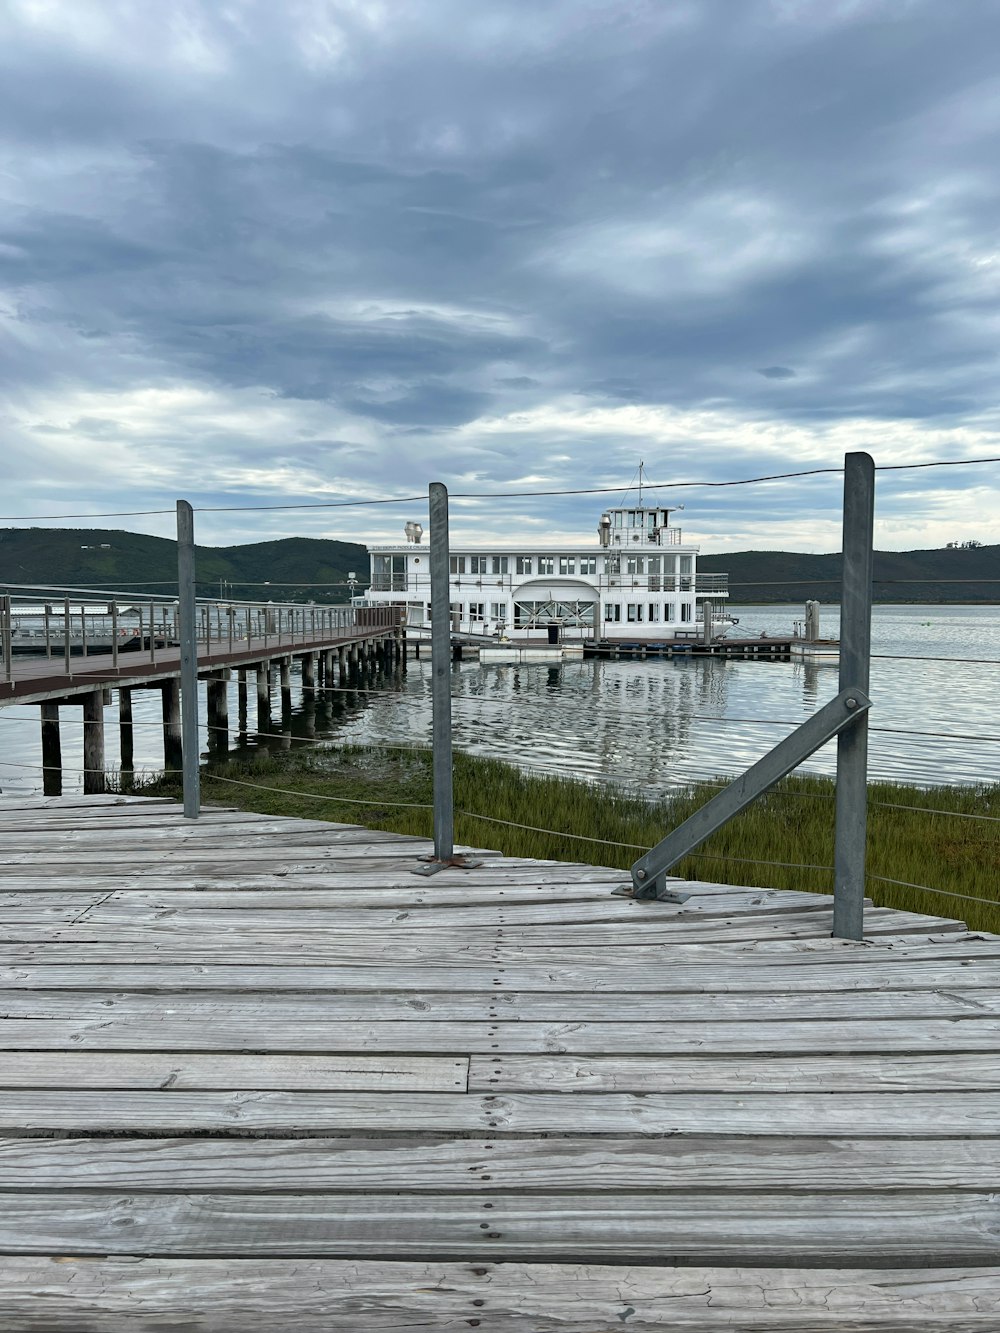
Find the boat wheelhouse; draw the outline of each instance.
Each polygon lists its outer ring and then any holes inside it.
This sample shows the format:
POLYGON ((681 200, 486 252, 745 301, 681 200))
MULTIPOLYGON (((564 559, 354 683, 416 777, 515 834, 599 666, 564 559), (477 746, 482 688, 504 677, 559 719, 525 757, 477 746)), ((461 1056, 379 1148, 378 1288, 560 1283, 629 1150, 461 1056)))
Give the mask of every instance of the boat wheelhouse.
MULTIPOLYGON (((654 642, 712 634, 712 626, 728 619, 723 610, 728 595, 728 575, 697 573, 698 546, 684 543, 681 529, 670 524, 671 508, 640 506, 608 509, 600 518, 597 544, 555 544, 529 539, 510 546, 496 543, 451 543, 449 598, 453 631, 464 634, 546 642, 654 642)), ((430 560, 420 524, 407 523, 405 543, 370 545, 371 585, 363 598, 355 599, 369 605, 396 605, 404 611, 404 623, 411 629, 429 628, 431 616, 430 560)))

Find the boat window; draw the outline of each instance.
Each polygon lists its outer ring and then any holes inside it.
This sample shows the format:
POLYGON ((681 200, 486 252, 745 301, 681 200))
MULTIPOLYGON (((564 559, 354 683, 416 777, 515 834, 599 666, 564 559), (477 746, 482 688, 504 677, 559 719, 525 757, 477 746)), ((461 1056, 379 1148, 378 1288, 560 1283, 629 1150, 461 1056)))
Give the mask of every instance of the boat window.
POLYGON ((516 559, 516 571, 518 575, 531 575, 533 571, 533 561, 531 557, 519 556, 516 559))
POLYGON ((466 558, 463 556, 453 556, 450 557, 450 572, 454 574, 466 573, 466 558))
POLYGON ((508 556, 492 556, 492 572, 494 575, 499 574, 507 575, 509 566, 509 560, 508 556))
POLYGON ((594 575, 597 571, 597 556, 581 556, 579 562, 579 573, 582 575, 594 575))
POLYGON ((555 566, 554 557, 550 556, 538 556, 538 566, 537 571, 539 575, 553 574, 555 566))
POLYGON ((564 576, 575 574, 575 557, 569 556, 561 556, 559 559, 559 574, 564 576))

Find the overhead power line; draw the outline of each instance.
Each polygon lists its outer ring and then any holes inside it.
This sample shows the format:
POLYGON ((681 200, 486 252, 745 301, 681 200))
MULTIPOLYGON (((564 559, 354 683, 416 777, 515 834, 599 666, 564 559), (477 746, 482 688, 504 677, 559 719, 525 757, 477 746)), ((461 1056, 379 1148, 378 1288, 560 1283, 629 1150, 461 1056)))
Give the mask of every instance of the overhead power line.
MULTIPOLYGON (((197 513, 304 511, 421 503, 427 501, 426 493, 414 496, 364 498, 364 499, 273 504, 251 504, 220 506, 194 506, 197 513)), ((814 468, 747 478, 718 481, 692 480, 642 485, 644 490, 657 491, 696 488, 732 488, 821 475, 842 475, 844 468, 840 466, 814 468)), ((450 491, 450 499, 489 499, 496 500, 618 494, 622 488, 618 485, 592 488, 475 492, 450 491)), ((86 514, 0 515, 0 522, 39 522, 174 514, 173 508, 131 511, 109 511, 86 514)), ((1000 455, 981 458, 930 461, 910 464, 876 465, 876 472, 891 472, 1000 463, 1000 455)))

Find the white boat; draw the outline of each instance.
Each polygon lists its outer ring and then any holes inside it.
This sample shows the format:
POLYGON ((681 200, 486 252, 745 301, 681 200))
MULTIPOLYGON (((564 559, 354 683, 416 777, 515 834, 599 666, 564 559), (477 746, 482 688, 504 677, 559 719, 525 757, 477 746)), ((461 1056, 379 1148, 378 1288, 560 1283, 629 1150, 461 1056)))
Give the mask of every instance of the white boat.
MULTIPOLYGON (((736 623, 725 611, 729 575, 697 573, 698 546, 684 542, 681 529, 670 524, 673 508, 641 505, 609 509, 600 516, 597 543, 556 544, 529 538, 512 545, 476 542, 451 544, 449 597, 453 634, 503 642, 645 644, 712 639, 720 625, 736 623)), ((430 562, 420 523, 407 523, 404 543, 368 545, 372 580, 366 595, 354 599, 355 605, 398 606, 410 631, 429 631, 431 615, 430 562)))

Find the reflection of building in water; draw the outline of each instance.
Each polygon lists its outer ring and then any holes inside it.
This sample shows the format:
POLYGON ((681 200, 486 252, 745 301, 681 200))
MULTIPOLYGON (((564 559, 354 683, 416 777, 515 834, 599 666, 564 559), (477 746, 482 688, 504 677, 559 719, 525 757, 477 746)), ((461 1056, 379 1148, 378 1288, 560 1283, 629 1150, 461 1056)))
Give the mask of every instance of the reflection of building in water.
MULTIPOLYGON (((670 525, 671 508, 641 507, 611 509, 601 516, 598 542, 591 548, 530 541, 504 548, 496 544, 451 545, 449 598, 453 630, 466 633, 511 634, 520 639, 545 639, 554 633, 563 640, 657 641, 696 631, 708 608, 709 620, 717 620, 728 596, 728 575, 696 573, 698 546, 684 543, 681 530, 670 525)), ((429 558, 420 524, 406 524, 407 542, 398 545, 370 545, 371 586, 359 605, 399 605, 409 626, 426 628, 431 618, 429 558)))

